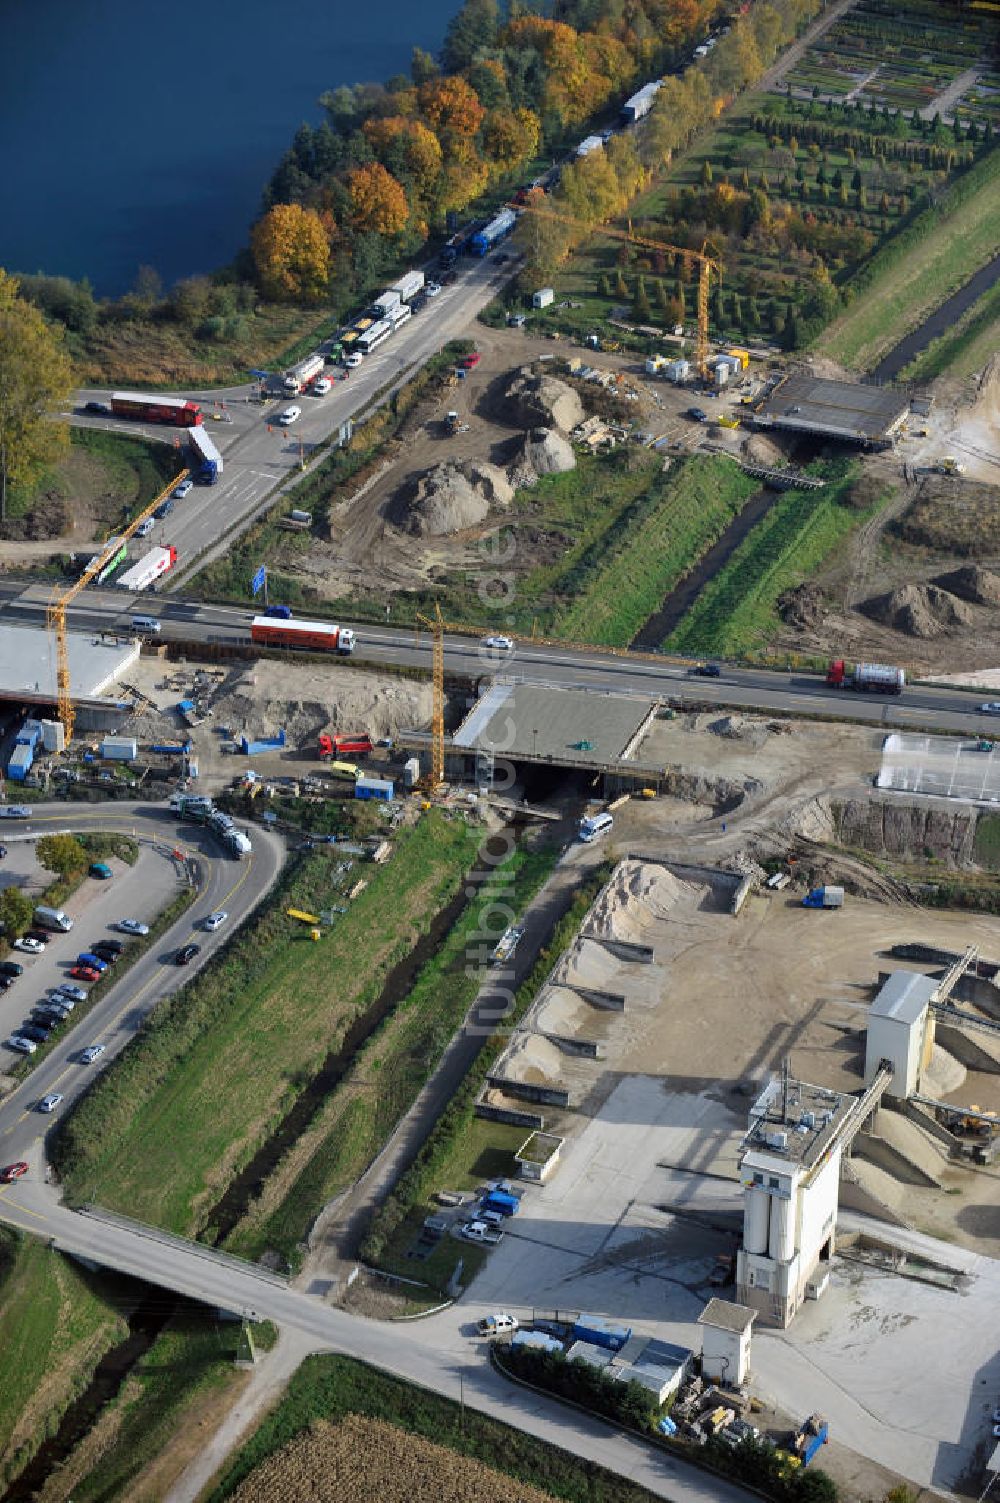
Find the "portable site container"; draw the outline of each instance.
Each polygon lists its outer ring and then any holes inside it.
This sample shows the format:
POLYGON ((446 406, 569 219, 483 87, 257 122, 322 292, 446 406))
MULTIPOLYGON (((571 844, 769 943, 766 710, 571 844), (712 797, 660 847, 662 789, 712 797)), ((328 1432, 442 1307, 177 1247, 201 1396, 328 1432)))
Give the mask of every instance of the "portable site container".
POLYGON ((33 748, 29 745, 23 743, 16 746, 9 760, 7 771, 11 780, 17 782, 24 782, 31 768, 33 761, 33 748))
POLYGON ((575 1340, 590 1343, 614 1351, 620 1350, 632 1336, 632 1328, 602 1317, 582 1314, 574 1324, 573 1335, 575 1340))
POLYGON ((356 798, 367 800, 390 801, 394 798, 394 784, 392 780, 382 779, 362 775, 356 780, 354 792, 356 798))
POLYGON ((554 300, 554 289, 550 287, 544 287, 534 292, 532 296, 532 306, 536 309, 543 309, 551 305, 554 300))
POLYGON ((109 760, 134 761, 138 754, 138 744, 135 738, 109 736, 104 739, 100 748, 102 759, 109 760))

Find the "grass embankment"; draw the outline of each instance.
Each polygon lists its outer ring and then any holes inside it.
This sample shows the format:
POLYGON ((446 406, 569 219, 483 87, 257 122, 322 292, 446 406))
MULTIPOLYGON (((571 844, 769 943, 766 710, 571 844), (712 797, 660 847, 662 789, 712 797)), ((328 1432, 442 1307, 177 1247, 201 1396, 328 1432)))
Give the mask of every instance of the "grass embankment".
POLYGON ((1000 237, 1000 148, 996 148, 959 178, 936 202, 878 251, 853 283, 856 293, 852 307, 827 328, 813 347, 820 353, 854 369, 868 370, 934 309, 995 256, 1000 237))
POLYGON ((997 327, 1000 322, 1000 284, 999 282, 973 304, 948 332, 932 342, 901 374, 901 379, 917 382, 929 381, 944 374, 959 378, 967 377, 980 371, 997 351, 997 327))
POLYGON ((78 1503, 101 1503, 110 1498, 128 1499, 130 1503, 150 1503, 165 1496, 173 1481, 196 1454, 215 1420, 220 1422, 247 1381, 247 1375, 234 1368, 241 1335, 239 1324, 214 1323, 202 1309, 185 1306, 166 1326, 127 1377, 115 1399, 99 1415, 93 1427, 61 1465, 59 1474, 65 1490, 78 1503))
POLYGON ((120 1310, 100 1297, 101 1282, 82 1273, 77 1267, 41 1242, 4 1227, 0 1229, 0 1340, 3 1352, 0 1375, 0 1486, 15 1477, 57 1428, 68 1405, 83 1392, 102 1356, 126 1335, 127 1327, 120 1310))
POLYGON ((462 822, 433 812, 401 835, 387 865, 363 869, 369 884, 316 944, 306 927, 286 916, 287 906, 314 912, 344 902, 343 891, 361 873, 335 874, 339 858, 335 846, 312 851, 295 864, 269 903, 191 983, 159 1005, 138 1035, 67 1118, 53 1150, 70 1200, 91 1199, 184 1235, 212 1235, 210 1212, 236 1175, 274 1131, 348 1027, 378 996, 386 973, 405 956, 436 913, 455 892, 475 853, 476 837, 462 822))
POLYGON ((609 547, 602 543, 589 571, 581 567, 581 586, 572 605, 555 619, 553 631, 559 637, 625 647, 668 595, 715 542, 758 486, 725 456, 694 457, 668 473, 638 503, 609 547))
POLYGON ((336 325, 328 310, 296 308, 290 305, 256 304, 251 314, 229 321, 228 330, 207 337, 186 325, 164 318, 140 317, 127 321, 101 321, 88 335, 69 333, 67 343, 81 383, 92 385, 201 388, 247 381, 250 368, 282 369, 308 351, 336 325))
POLYGON ((110 499, 117 502, 120 509, 116 515, 112 510, 106 515, 111 528, 124 525, 148 505, 174 478, 185 465, 172 440, 157 442, 96 428, 72 428, 70 442, 101 463, 110 499))
POLYGON ((316 1420, 338 1421, 350 1415, 381 1419, 410 1434, 434 1441, 459 1455, 483 1461, 496 1470, 571 1503, 652 1503, 651 1494, 629 1481, 489 1417, 391 1377, 350 1358, 319 1356, 308 1358, 292 1378, 282 1400, 264 1420, 208 1496, 208 1503, 224 1503, 257 1466, 304 1432, 316 1420))
POLYGON ((479 986, 480 950, 490 942, 478 937, 489 930, 491 904, 502 901, 518 915, 550 873, 558 852, 552 847, 529 853, 516 849, 462 913, 433 957, 423 965, 405 999, 361 1049, 340 1084, 320 1106, 312 1123, 291 1147, 260 1195, 225 1245, 242 1256, 256 1257, 270 1248, 292 1261, 320 1207, 358 1178, 415 1099, 474 1000, 479 986))
POLYGON ((872 509, 860 511, 847 503, 857 466, 842 460, 826 467, 827 485, 820 491, 787 491, 738 547, 722 570, 708 583, 662 647, 670 651, 740 656, 763 647, 780 625, 775 606, 780 595, 810 575, 846 536, 872 513, 872 509))
POLYGON ((512 1028, 525 1015, 560 956, 573 941, 592 902, 611 873, 610 860, 588 873, 516 994, 496 1032, 485 1043, 465 1079, 441 1115, 410 1168, 403 1175, 374 1218, 362 1248, 363 1257, 378 1267, 408 1277, 418 1277, 433 1287, 445 1290, 460 1258, 467 1283, 487 1257, 487 1249, 443 1238, 428 1258, 415 1265, 407 1256, 417 1237, 423 1218, 433 1207, 433 1194, 440 1189, 468 1189, 480 1185, 488 1171, 510 1173, 513 1152, 528 1134, 524 1130, 481 1121, 475 1114, 475 1101, 490 1069, 508 1042, 512 1028))

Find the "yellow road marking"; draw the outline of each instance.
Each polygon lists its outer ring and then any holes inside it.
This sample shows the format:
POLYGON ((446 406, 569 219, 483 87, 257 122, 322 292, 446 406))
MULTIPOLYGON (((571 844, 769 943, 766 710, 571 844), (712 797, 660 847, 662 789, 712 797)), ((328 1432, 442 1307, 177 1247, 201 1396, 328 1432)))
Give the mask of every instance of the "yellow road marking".
POLYGON ((32 1210, 21 1203, 11 1199, 8 1203, 10 1207, 22 1212, 27 1215, 43 1222, 47 1221, 48 1217, 43 1214, 32 1210))
POLYGON ((252 869, 253 859, 250 855, 245 869, 239 878, 231 888, 224 896, 221 901, 223 905, 228 902, 248 878, 252 869))

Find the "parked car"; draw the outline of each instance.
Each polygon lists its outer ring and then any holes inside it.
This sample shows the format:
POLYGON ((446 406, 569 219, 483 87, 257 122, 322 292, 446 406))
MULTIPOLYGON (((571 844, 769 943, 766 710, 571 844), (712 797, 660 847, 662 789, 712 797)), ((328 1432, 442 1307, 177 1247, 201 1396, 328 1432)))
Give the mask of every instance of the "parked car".
POLYGON ((45 946, 49 943, 53 936, 47 931, 40 929, 31 929, 27 931, 26 938, 37 940, 40 945, 45 946))
POLYGON ((100 979, 100 972, 88 966, 76 965, 70 971, 70 976, 76 980, 82 980, 93 983, 100 979))
POLYGON ((491 1227, 485 1222, 480 1219, 468 1222, 461 1228, 461 1234, 465 1240, 475 1243, 495 1245, 502 1240, 503 1232, 491 1227))
POLYGON ((24 968, 20 963, 12 961, 6 960, 0 962, 0 975, 4 975, 13 979, 22 975, 24 968))
POLYGON ((228 918, 228 912, 221 910, 212 913, 206 917, 203 923, 204 929, 210 932, 217 930, 225 923, 228 918))
POLYGON ((163 520, 174 510, 174 502, 172 498, 168 497, 154 510, 153 517, 157 520, 163 520))
POLYGON ((93 953, 106 967, 114 965, 121 957, 120 951, 107 949, 104 944, 100 942, 93 947, 93 953))
POLYGON ((97 1060, 105 1051, 106 1046, 103 1044, 94 1044, 84 1049, 81 1054, 80 1058, 80 1062, 84 1064, 90 1064, 97 1060))
POLYGON ((491 635, 482 639, 482 646, 492 651, 501 652, 509 652, 513 650, 514 644, 513 640, 509 637, 504 635, 491 635))
POLYGON ((49 1029, 42 1026, 36 1023, 27 1022, 22 1024, 18 1031, 20 1036, 34 1041, 39 1044, 47 1042, 49 1035, 49 1029))
POLYGON ((442 290, 442 286, 437 281, 431 281, 426 284, 425 293, 428 298, 433 298, 440 294, 442 290))
POLYGON ((193 482, 189 479, 183 479, 177 486, 172 493, 173 498, 177 500, 181 500, 185 498, 193 488, 193 482))
POLYGON ((0 1182, 5 1183, 10 1183, 27 1174, 29 1166, 25 1161, 17 1161, 0 1169, 0 1182))
POLYGON ((37 1044, 32 1040, 25 1038, 18 1034, 13 1034, 6 1041, 6 1046, 14 1051, 28 1055, 33 1054, 37 1049, 37 1044))
POLYGON ((88 951, 79 954, 77 958, 77 963, 81 965, 90 967, 100 975, 108 968, 108 962, 104 960, 98 955, 92 952, 88 951))
POLYGON ((120 932, 136 936, 146 936, 149 932, 149 926, 141 922, 131 918, 127 918, 118 921, 116 926, 120 932))
POLYGON ((153 517, 146 517, 139 524, 134 535, 137 537, 146 537, 152 532, 155 524, 153 517))
POLYGON ((65 998, 68 1002, 85 1001, 88 994, 83 988, 69 984, 63 984, 56 988, 54 994, 55 996, 65 998))
POLYGON ((468 370, 474 369, 480 362, 482 358, 481 352, 474 351, 461 359, 460 364, 461 368, 468 370))
POLYGON ((37 940, 29 937, 26 935, 14 941, 13 948, 24 953, 35 955, 42 953, 44 949, 44 945, 37 940))
POLYGON ((686 416, 695 422, 704 423, 708 421, 708 414, 702 409, 696 406, 692 406, 686 410, 686 416))
POLYGON ((353 352, 346 357, 345 364, 348 370, 357 368, 362 365, 364 357, 360 352, 353 352))
POLYGON ((181 947, 176 953, 174 962, 178 965, 186 965, 199 954, 201 947, 197 944, 191 943, 181 947))
POLYGON ((56 1092, 52 1092, 43 1097, 38 1104, 38 1111, 45 1113, 49 1113, 53 1112, 63 1099, 62 1093, 56 1092))
POLYGON ((126 948, 122 942, 112 939, 101 938, 90 947, 94 952, 102 956, 106 953, 119 958, 126 948))
POLYGON ((8 854, 8 847, 4 844, 0 843, 0 859, 4 859, 8 854))
POLYGON ((278 421, 281 426, 290 426, 298 420, 303 410, 295 404, 285 409, 279 416, 278 421))
MULTIPOLYGON (((112 870, 107 863, 98 861, 90 864, 88 874, 92 877, 98 880, 107 880, 111 879, 113 875, 112 870)), ((102 772, 101 777, 109 780, 113 780, 111 774, 103 774, 102 772)))

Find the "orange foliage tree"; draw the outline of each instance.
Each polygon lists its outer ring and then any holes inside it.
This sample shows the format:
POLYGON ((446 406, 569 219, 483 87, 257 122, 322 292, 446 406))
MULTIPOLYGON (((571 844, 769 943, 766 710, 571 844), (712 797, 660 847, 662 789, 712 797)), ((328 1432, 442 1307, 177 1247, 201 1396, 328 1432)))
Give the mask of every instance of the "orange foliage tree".
POLYGON ((409 215, 409 208, 405 192, 399 181, 377 161, 358 168, 347 175, 347 184, 351 202, 353 223, 356 229, 389 237, 399 234, 406 226, 409 215))
POLYGON ((251 237, 251 248, 260 287, 267 296, 277 299, 314 300, 322 296, 327 287, 330 255, 328 232, 319 214, 298 204, 277 204, 254 226, 251 237))
POLYGON ((538 150, 541 132, 540 120, 534 112, 524 107, 513 111, 498 109, 488 112, 483 130, 483 145, 486 152, 502 172, 511 172, 521 163, 534 157, 538 150))
POLYGON ((464 136, 474 136, 482 124, 485 112, 474 89, 460 76, 432 78, 423 84, 419 91, 420 108, 426 119, 437 132, 448 131, 464 136))
POLYGON ((370 120, 364 123, 363 130, 379 158, 398 148, 420 194, 427 195, 432 191, 440 175, 442 164, 442 151, 440 142, 432 130, 420 120, 398 116, 370 120))

